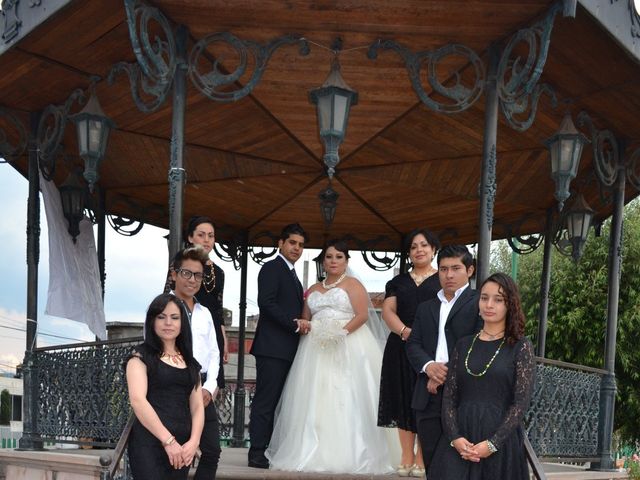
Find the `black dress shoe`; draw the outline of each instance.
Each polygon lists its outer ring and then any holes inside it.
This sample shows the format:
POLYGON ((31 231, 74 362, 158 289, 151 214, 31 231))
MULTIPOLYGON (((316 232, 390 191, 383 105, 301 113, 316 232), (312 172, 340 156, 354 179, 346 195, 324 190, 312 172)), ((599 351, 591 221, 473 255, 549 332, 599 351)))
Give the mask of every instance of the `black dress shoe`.
POLYGON ((267 469, 269 468, 269 464, 268 460, 264 457, 264 461, 258 461, 254 459, 249 460, 248 462, 248 466, 254 468, 267 469))
POLYGON ((253 468, 257 468, 268 469, 269 467, 269 463, 268 459, 264 456, 264 450, 250 449, 248 456, 248 466, 253 468))

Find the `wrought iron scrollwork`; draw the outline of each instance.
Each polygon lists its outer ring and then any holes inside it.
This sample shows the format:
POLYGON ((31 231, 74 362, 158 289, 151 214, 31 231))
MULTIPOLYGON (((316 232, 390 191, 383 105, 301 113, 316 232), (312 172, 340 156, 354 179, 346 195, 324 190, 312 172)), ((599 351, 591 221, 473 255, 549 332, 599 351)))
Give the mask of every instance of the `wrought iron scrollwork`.
POLYGON ((609 187, 613 186, 619 173, 619 167, 621 159, 621 154, 618 141, 613 133, 609 130, 597 130, 591 118, 586 112, 583 111, 578 114, 577 121, 579 126, 583 126, 589 129, 592 143, 595 168, 597 174, 600 181, 604 186, 609 187))
POLYGON ((57 158, 62 152, 62 142, 70 110, 75 102, 81 105, 85 102, 85 96, 82 89, 75 89, 67 99, 63 105, 48 105, 42 113, 38 126, 37 137, 38 159, 40 170, 44 178, 49 181, 54 177, 57 158))
POLYGON ((556 2, 544 18, 528 28, 521 29, 511 38, 501 56, 498 68, 497 89, 501 108, 509 125, 517 131, 523 131, 529 128, 534 121, 540 96, 544 93, 550 94, 554 108, 557 103, 556 95, 552 88, 546 84, 538 85, 547 57, 555 15, 562 10, 562 3, 556 2), (523 61, 521 56, 512 57, 521 43, 528 44, 528 57, 523 61), (521 116, 528 111, 529 115, 522 119, 521 116))
MULTIPOLYGON (((526 215, 512 224, 503 225, 505 232, 505 236, 510 247, 513 251, 521 255, 525 255, 533 252, 538 249, 543 242, 544 238, 544 234, 541 233, 527 234, 522 235, 521 230, 522 226, 528 221, 532 219, 531 215, 526 215)), ((540 224, 539 231, 543 231, 543 226, 540 224)))
POLYGON ((136 63, 119 62, 112 67, 108 77, 109 84, 113 84, 117 73, 126 72, 130 80, 132 97, 139 110, 146 113, 155 111, 163 104, 170 90, 177 65, 177 51, 174 33, 168 20, 159 9, 145 4, 140 0, 124 0, 130 39, 136 59, 136 63), (163 33, 164 39, 157 35, 150 39, 150 26, 152 22, 158 24, 163 33), (145 93, 146 98, 142 98, 141 91, 145 93))
POLYGON ((362 250, 361 253, 364 261, 370 268, 376 271, 387 271, 393 268, 398 262, 400 258, 400 253, 396 252, 379 252, 362 250))
POLYGON ((310 50, 308 41, 299 35, 287 35, 272 40, 264 46, 249 40, 242 40, 228 32, 219 32, 208 35, 197 42, 191 50, 189 64, 189 75, 195 87, 204 95, 212 100, 220 102, 231 102, 236 101, 251 93, 260 80, 271 56, 279 48, 286 45, 299 44, 301 55, 306 56, 310 50), (238 64, 234 71, 227 74, 221 66, 224 58, 218 58, 212 59, 209 52, 212 45, 222 43, 232 48, 238 56, 238 64), (223 88, 233 86, 246 73, 249 54, 252 58, 254 63, 254 70, 245 86, 236 85, 230 91, 223 88), (211 64, 208 72, 201 72, 202 67, 211 64))
POLYGON ((241 249, 239 243, 233 240, 227 242, 221 241, 217 241, 214 245, 214 250, 217 256, 222 260, 226 262, 232 262, 234 269, 238 271, 241 267, 240 262, 241 253, 241 249))
MULTIPOLYGON (((264 263, 276 255, 278 251, 277 247, 250 246, 248 250, 252 260, 260 265, 264 265, 264 263)), ((249 244, 256 245, 258 239, 265 238, 270 239, 272 245, 277 245, 279 238, 279 236, 268 231, 264 231, 255 235, 249 244)))
POLYGON ((640 190, 640 146, 632 153, 627 163, 627 179, 631 185, 638 190, 640 190))
POLYGON ((129 417, 130 409, 122 364, 136 344, 140 343, 141 338, 118 343, 103 342, 45 349, 36 349, 33 353, 33 366, 39 391, 38 396, 37 427, 39 436, 97 445, 114 446, 129 417))
POLYGON ((108 222, 115 231, 121 235, 130 237, 135 235, 141 231, 144 226, 144 223, 139 221, 125 218, 120 216, 114 215, 107 215, 108 222))
POLYGON ((460 44, 449 44, 432 51, 422 51, 415 53, 408 48, 392 40, 377 39, 369 48, 367 56, 373 60, 377 58, 379 49, 393 50, 403 59, 414 90, 421 101, 431 110, 450 114, 464 111, 473 105, 480 97, 484 88, 485 76, 484 64, 476 53, 467 46, 460 44), (438 75, 438 66, 444 59, 449 60, 453 57, 459 57, 464 59, 471 67, 473 73, 470 85, 464 85, 460 72, 456 71, 445 83, 441 82, 438 75), (427 69, 427 80, 431 91, 446 98, 448 102, 442 102, 432 99, 422 83, 421 69, 426 65, 427 69))
POLYGON ((553 457, 593 457, 597 455, 598 418, 599 408, 601 374, 582 371, 571 368, 538 363, 536 373, 536 381, 530 408, 525 415, 524 421, 528 437, 538 456, 553 457))
POLYGON ((13 113, 6 108, 0 107, 0 163, 8 162, 12 162, 19 158, 24 152, 27 145, 28 139, 25 127, 21 120, 13 113), (5 130, 4 126, 9 127, 9 131, 5 130), (18 137, 14 142, 13 137, 18 137), (9 133, 12 130, 14 134, 9 133))

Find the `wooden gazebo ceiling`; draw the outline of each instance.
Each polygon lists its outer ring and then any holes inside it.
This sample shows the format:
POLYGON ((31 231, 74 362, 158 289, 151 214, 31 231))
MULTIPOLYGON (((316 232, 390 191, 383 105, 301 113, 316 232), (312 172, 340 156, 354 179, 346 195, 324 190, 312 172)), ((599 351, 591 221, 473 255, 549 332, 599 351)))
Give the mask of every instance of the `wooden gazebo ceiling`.
MULTIPOLYGON (((512 33, 541 17, 553 3, 547 0, 479 2, 460 1, 384 0, 347 2, 282 0, 232 2, 217 0, 159 0, 152 2, 174 23, 188 26, 192 44, 209 33, 228 31, 239 37, 265 43, 288 32, 304 35, 309 41, 327 46, 341 36, 346 51, 341 55, 342 74, 348 84, 359 92, 359 105, 353 106, 333 188, 340 194, 336 216, 330 231, 326 232, 320 213, 318 193, 327 186, 314 106, 308 102, 308 91, 321 85, 329 71, 331 53, 312 43, 310 55, 301 57, 296 46, 282 47, 273 55, 263 77, 251 95, 235 103, 219 104, 206 98, 188 81, 185 134, 187 179, 184 217, 204 213, 214 218, 223 232, 250 229, 250 236, 265 230, 276 232, 285 224, 299 220, 311 233, 311 245, 319 246, 327 236, 354 235, 363 240, 385 235, 389 240, 376 246, 395 250, 402 234, 420 225, 445 234, 447 242, 475 243, 478 219, 478 198, 484 122, 484 97, 464 113, 449 115, 434 112, 420 102, 412 88, 403 61, 392 51, 380 51, 377 60, 368 60, 366 47, 379 38, 393 39, 414 51, 432 50, 449 43, 462 43, 477 52, 486 64, 486 50, 492 42, 504 42, 512 33)), ((562 98, 572 102, 553 111, 547 98, 542 99, 534 125, 522 134, 510 128, 500 113, 494 239, 507 235, 502 225, 531 216, 524 229, 537 232, 548 208, 555 206, 548 154, 542 142, 556 131, 565 110, 589 112, 600 128, 608 128, 627 139, 640 140, 640 66, 619 47, 593 18, 579 7, 575 20, 557 15, 542 81, 551 84, 562 98)), ((114 63, 134 60, 123 6, 115 9, 113 0, 77 0, 0 57, 0 104, 26 113, 43 109, 49 104, 62 104, 75 88, 87 88, 91 74, 105 77, 114 63)), ((100 173, 100 186, 106 191, 108 212, 168 228, 168 172, 171 131, 171 98, 156 112, 144 115, 133 105, 127 76, 119 75, 114 85, 98 84, 98 94, 104 110, 116 123, 100 173)), ((610 214, 610 207, 602 204, 592 173, 591 150, 585 149, 577 182, 601 220, 610 214)), ((66 129, 65 151, 77 152, 73 127, 66 129)), ((233 55, 214 52, 230 72, 234 68, 233 55)), ((443 64, 445 76, 461 65, 443 64)), ((61 165, 55 179, 63 181, 67 169, 61 165)), ((15 167, 26 173, 26 158, 21 158, 15 167)))

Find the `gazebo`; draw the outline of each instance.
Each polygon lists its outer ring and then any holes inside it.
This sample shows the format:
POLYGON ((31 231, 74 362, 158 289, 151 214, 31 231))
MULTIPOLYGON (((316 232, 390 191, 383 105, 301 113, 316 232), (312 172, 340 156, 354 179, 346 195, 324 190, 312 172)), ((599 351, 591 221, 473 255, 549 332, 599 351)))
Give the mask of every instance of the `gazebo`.
MULTIPOLYGON (((371 267, 385 269, 402 262, 402 237, 415 226, 427 225, 446 243, 478 243, 478 278, 487 276, 490 240, 505 238, 522 254, 545 245, 545 267, 541 284, 539 357, 544 357, 545 305, 553 247, 578 259, 587 229, 613 215, 606 359, 597 397, 600 402, 597 452, 573 455, 597 459, 603 469, 611 468, 611 438, 615 384, 614 368, 622 208, 640 189, 640 123, 640 14, 633 0, 532 0, 528 2, 388 1, 272 1, 125 0, 114 7, 112 0, 3 1, 0 47, 0 154, 31 181, 28 224, 29 318, 36 319, 39 173, 59 185, 80 187, 82 203, 69 202, 66 214, 71 226, 85 208, 99 225, 98 256, 104 278, 104 231, 107 221, 122 233, 133 234, 146 223, 170 229, 170 252, 179 248, 184 217, 205 213, 216 219, 220 254, 242 268, 250 255, 264 261, 260 247, 271 247, 281 225, 299 220, 311 234, 310 247, 321 247, 328 237, 343 237, 366 254, 371 267), (75 177, 75 168, 83 170, 83 181, 75 177)), ((26 398, 24 448, 38 446, 35 399, 26 398)), ((244 415, 245 391, 239 376, 234 409, 236 420, 244 415)), ((239 444, 244 440, 243 422, 233 433, 239 444)), ((32 345, 35 326, 28 324, 27 346, 32 345)), ((241 306, 240 331, 244 331, 244 310, 241 306)))

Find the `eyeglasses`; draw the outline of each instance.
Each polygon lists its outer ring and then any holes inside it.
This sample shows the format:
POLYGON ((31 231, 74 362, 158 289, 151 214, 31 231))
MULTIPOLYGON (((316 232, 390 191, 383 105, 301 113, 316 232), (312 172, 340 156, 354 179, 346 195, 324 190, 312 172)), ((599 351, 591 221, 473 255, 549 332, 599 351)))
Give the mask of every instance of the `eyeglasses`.
POLYGON ((193 277, 197 282, 201 282, 203 279, 203 273, 201 272, 193 272, 189 270, 181 268, 176 270, 177 273, 183 278, 187 280, 191 279, 193 277))

